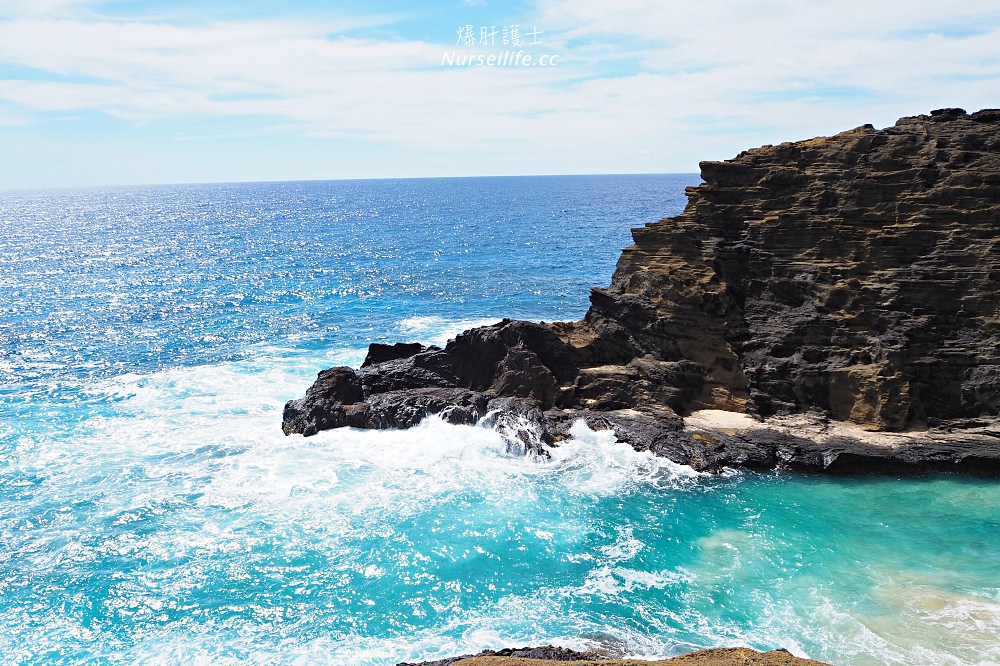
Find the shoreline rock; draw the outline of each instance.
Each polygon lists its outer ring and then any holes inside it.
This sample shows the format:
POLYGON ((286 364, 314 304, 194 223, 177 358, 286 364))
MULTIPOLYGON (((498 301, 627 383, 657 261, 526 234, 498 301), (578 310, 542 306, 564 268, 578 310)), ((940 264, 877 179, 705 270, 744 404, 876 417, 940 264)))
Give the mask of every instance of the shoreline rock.
POLYGON ((363 367, 323 370, 304 398, 289 401, 283 415, 283 432, 310 435, 330 427, 408 428, 432 413, 452 423, 489 425, 501 431, 514 449, 545 456, 580 418, 593 429, 612 428, 620 440, 703 471, 735 466, 844 472, 941 470, 1000 475, 1000 110, 947 109, 904 119, 881 131, 867 125, 833 136, 753 149, 727 161, 701 163, 703 184, 689 189, 685 212, 632 231, 635 244, 624 249, 609 287, 592 289, 590 310, 579 322, 537 323, 510 320, 466 331, 441 348, 412 344, 372 345, 363 367), (748 415, 734 429, 697 415, 707 409, 748 415))
POLYGON ((563 648, 544 646, 535 648, 510 648, 497 651, 487 650, 478 654, 414 663, 403 662, 396 666, 541 666, 571 662, 578 664, 594 664, 610 666, 680 666, 687 664, 694 666, 830 666, 822 662, 796 657, 783 649, 761 652, 747 648, 718 648, 698 651, 668 659, 654 661, 635 659, 608 659, 593 653, 581 653, 563 648))

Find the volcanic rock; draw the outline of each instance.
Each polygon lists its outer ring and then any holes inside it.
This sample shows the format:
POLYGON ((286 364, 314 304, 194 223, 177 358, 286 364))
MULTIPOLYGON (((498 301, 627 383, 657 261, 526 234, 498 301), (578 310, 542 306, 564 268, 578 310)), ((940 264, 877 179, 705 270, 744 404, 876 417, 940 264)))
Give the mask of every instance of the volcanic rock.
POLYGON ((401 663, 396 666, 536 666, 574 662, 579 665, 590 664, 610 666, 679 666, 687 664, 693 666, 830 666, 822 662, 796 657, 783 649, 761 652, 747 648, 721 648, 702 650, 659 661, 649 661, 632 659, 612 660, 593 653, 581 653, 566 649, 546 646, 537 648, 517 648, 494 651, 488 650, 476 655, 469 655, 413 664, 401 663))
POLYGON ((1000 110, 947 109, 901 120, 882 131, 866 125, 832 136, 753 149, 727 161, 701 163, 702 184, 689 189, 684 213, 633 230, 634 244, 623 251, 609 288, 592 290, 590 310, 580 322, 546 324, 509 320, 461 333, 443 349, 413 345, 373 345, 362 369, 335 368, 322 372, 304 398, 287 403, 283 431, 306 434, 347 425, 365 428, 410 427, 434 412, 454 423, 475 423, 498 411, 520 414, 537 432, 522 447, 542 454, 580 418, 593 428, 613 428, 620 440, 703 470, 732 465, 818 469, 833 471, 956 469, 994 474, 1000 471, 1000 157, 1000 110), (690 417, 705 410, 745 414, 736 426, 719 426, 718 419, 690 417))

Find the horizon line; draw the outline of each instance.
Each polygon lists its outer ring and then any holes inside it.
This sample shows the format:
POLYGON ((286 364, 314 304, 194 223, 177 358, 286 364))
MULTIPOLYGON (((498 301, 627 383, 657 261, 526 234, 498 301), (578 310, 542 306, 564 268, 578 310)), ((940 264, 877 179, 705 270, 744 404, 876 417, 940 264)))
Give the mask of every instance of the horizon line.
POLYGON ((683 176, 691 175, 700 177, 700 172, 614 172, 592 173, 529 174, 422 176, 353 177, 339 178, 318 178, 259 180, 209 181, 125 183, 65 185, 11 186, 0 186, 0 194, 20 192, 56 191, 63 190, 87 190, 154 187, 211 186, 263 184, 319 183, 330 182, 383 181, 414 180, 450 180, 504 178, 549 178, 603 176, 683 176))

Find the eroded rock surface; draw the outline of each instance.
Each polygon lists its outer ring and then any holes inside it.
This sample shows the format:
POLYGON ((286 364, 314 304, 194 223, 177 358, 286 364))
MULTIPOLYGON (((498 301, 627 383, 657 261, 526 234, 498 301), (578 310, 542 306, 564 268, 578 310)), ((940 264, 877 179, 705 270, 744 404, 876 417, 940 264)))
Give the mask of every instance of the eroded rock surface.
POLYGON ((594 428, 613 428, 621 440, 704 470, 729 465, 856 470, 879 465, 997 472, 1000 445, 1000 109, 972 113, 951 109, 901 120, 882 131, 868 125, 833 136, 754 149, 727 161, 701 163, 703 185, 689 189, 684 213, 633 230, 634 245, 624 250, 608 289, 593 289, 590 309, 581 322, 541 324, 509 320, 464 332, 442 349, 408 345, 373 345, 363 367, 324 370, 304 397, 286 404, 283 431, 308 435, 331 427, 405 428, 434 412, 452 423, 505 422, 523 447, 541 454, 580 418, 594 428), (681 417, 705 409, 751 414, 756 425, 738 428, 688 427, 681 417), (818 422, 844 422, 858 427, 836 437, 814 435, 828 427, 818 422), (863 431, 910 433, 901 440, 871 440, 863 431), (786 421, 795 414, 816 426, 799 432, 786 421))
POLYGON ((470 654, 431 661, 427 661, 415 663, 402 662, 396 666, 449 666, 467 660, 487 657, 497 659, 503 658, 512 659, 524 659, 548 662, 589 661, 601 659, 600 655, 593 653, 583 653, 565 648, 548 645, 537 647, 507 648, 496 650, 487 650, 474 655, 470 654))
POLYGON ((487 650, 477 655, 469 655, 413 664, 401 663, 396 666, 542 666, 574 661, 577 665, 590 664, 612 666, 679 666, 683 665, 700 666, 830 666, 822 662, 796 657, 785 650, 762 652, 747 648, 720 648, 697 651, 669 659, 654 661, 631 659, 617 660, 590 653, 581 653, 570 650, 547 646, 536 648, 518 648, 495 651, 487 650))

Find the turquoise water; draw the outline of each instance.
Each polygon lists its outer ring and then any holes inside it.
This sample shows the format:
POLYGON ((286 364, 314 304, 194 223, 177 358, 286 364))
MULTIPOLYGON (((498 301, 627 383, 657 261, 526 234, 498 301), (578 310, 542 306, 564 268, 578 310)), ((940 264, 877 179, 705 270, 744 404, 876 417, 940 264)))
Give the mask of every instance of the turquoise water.
POLYGON ((1000 483, 951 476, 851 479, 737 472, 714 478, 632 450, 582 426, 548 463, 511 457, 495 432, 431 420, 406 432, 332 431, 308 439, 280 434, 283 401, 302 394, 319 368, 361 361, 367 340, 443 341, 468 326, 506 316, 551 320, 577 318, 585 311, 588 286, 606 284, 630 227, 679 211, 690 176, 591 177, 376 181, 167 187, 0 194, 0 655, 9 663, 284 663, 387 664, 503 646, 552 642, 578 648, 601 646, 619 654, 654 657, 725 644, 780 648, 837 664, 998 664, 1000 656, 1000 483))

